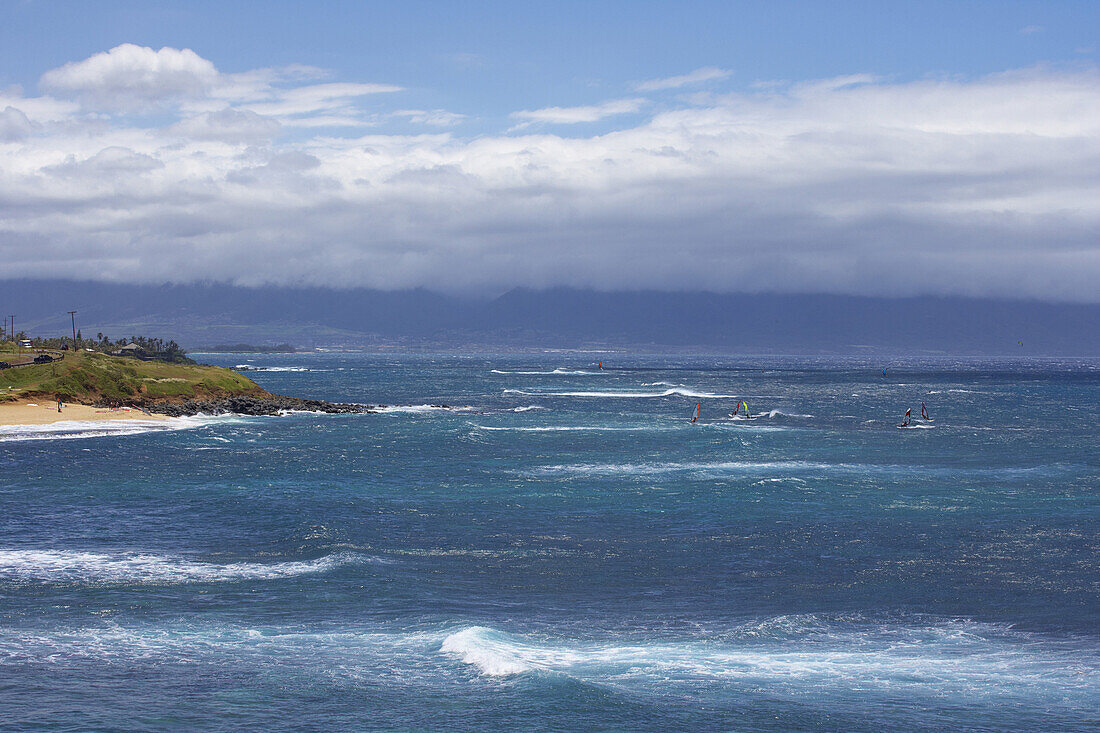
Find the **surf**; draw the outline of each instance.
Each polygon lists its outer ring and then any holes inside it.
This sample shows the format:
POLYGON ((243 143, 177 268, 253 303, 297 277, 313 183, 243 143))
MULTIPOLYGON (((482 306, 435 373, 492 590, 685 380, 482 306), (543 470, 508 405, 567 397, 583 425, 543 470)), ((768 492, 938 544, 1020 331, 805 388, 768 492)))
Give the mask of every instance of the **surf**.
POLYGON ((566 391, 562 392, 540 391, 529 391, 514 389, 505 389, 504 394, 520 394, 528 396, 551 397, 613 398, 656 398, 676 396, 682 396, 696 398, 705 398, 722 399, 735 397, 735 395, 710 393, 680 387, 676 387, 658 392, 619 391, 566 391))
POLYGON ((139 551, 99 552, 71 550, 8 550, 0 550, 0 580, 22 583, 123 585, 166 585, 239 581, 244 580, 268 580, 329 572, 344 566, 376 562, 377 558, 350 552, 340 552, 311 560, 268 563, 250 562, 219 563, 192 559, 181 556, 144 553, 139 551))
POLYGON ((1100 654, 1095 644, 1084 645, 1076 640, 1012 630, 1008 627, 965 620, 881 621, 810 616, 784 616, 747 622, 720 634, 697 634, 689 638, 573 639, 567 637, 525 636, 483 626, 467 626, 448 635, 439 646, 440 653, 472 668, 480 675, 493 678, 547 672, 597 682, 613 678, 620 684, 669 687, 702 682, 709 684, 770 684, 772 694, 804 695, 811 691, 845 695, 853 686, 889 692, 904 689, 913 694, 995 697, 1010 694, 1070 696, 1082 704, 1100 679, 1100 654))

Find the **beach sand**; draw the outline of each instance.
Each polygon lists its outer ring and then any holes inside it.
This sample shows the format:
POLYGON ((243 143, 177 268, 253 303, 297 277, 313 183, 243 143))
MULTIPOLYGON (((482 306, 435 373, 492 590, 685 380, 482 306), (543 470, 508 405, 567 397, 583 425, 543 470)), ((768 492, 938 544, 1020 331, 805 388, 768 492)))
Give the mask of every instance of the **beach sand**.
POLYGON ((42 425, 65 421, 81 421, 98 422, 108 420, 167 420, 167 416, 156 414, 147 414, 136 408, 130 409, 110 410, 82 405, 65 403, 61 412, 57 412, 56 403, 46 401, 38 402, 20 400, 20 402, 0 404, 0 426, 23 425, 42 425))

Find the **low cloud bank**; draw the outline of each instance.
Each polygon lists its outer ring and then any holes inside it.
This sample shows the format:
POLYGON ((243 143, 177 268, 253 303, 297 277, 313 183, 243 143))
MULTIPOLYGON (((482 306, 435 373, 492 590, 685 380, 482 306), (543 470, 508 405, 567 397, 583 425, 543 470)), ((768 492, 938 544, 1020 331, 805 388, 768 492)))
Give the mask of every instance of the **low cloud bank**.
MULTIPOLYGON (((464 138, 446 130, 465 116, 445 110, 384 112, 377 99, 402 96, 399 84, 330 81, 322 70, 304 66, 226 74, 192 51, 126 45, 44 74, 39 97, 12 90, 0 92, 0 255, 10 277, 90 277, 110 281, 331 285, 475 292, 519 286, 891 295, 942 294, 1100 302, 1100 73, 1037 68, 979 78, 895 82, 862 75, 792 84, 767 84, 742 93, 695 92, 672 101, 619 96, 603 104, 517 112, 524 129, 464 138), (385 114, 409 127, 404 134, 378 134, 370 129, 385 114), (587 134, 580 128, 598 119, 620 127, 587 134)), ((636 85, 636 91, 672 89, 727 75, 708 69, 636 85)))

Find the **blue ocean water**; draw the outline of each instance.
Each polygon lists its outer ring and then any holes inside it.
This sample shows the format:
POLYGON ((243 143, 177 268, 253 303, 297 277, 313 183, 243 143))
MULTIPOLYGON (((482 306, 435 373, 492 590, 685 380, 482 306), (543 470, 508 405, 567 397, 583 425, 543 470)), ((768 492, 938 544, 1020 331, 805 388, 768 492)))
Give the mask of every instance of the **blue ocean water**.
POLYGON ((0 429, 0 728, 39 730, 426 730, 1095 730, 1100 724, 1100 467, 1096 406, 1100 399, 1100 361, 859 360, 546 353, 466 356, 333 354, 202 356, 206 362, 262 367, 249 375, 275 393, 390 406, 380 414, 196 418, 159 425, 0 429), (918 413, 923 400, 935 420, 905 431, 896 427, 906 406, 918 413), (757 419, 728 418, 742 398, 757 419))

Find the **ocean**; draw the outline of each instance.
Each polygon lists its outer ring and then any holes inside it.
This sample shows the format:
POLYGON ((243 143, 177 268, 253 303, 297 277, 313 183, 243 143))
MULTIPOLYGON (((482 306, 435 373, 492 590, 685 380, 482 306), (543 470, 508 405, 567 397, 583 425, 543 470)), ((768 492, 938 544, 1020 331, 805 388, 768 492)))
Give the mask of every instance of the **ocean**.
POLYGON ((0 728, 14 730, 604 730, 1085 731, 1100 728, 1100 360, 841 359, 550 353, 514 355, 296 354, 198 356, 204 362, 258 367, 248 375, 273 393, 388 406, 376 414, 199 417, 152 423, 0 429, 0 728), (924 401, 935 421, 897 429, 906 407, 917 416, 924 401), (728 417, 742 399, 756 419, 728 417))

